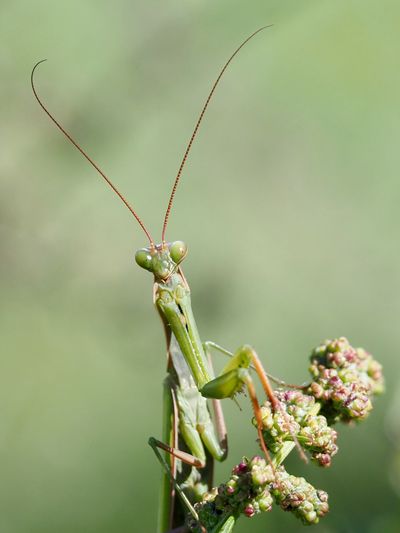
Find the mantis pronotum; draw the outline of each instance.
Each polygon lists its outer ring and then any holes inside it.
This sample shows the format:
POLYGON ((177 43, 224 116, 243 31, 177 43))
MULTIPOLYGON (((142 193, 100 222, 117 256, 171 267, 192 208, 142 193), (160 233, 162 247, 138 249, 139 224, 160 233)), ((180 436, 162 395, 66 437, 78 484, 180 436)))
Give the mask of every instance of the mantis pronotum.
MULTIPOLYGON (((98 172, 124 203, 141 227, 149 242, 149 246, 136 252, 136 264, 154 274, 153 298, 164 327, 167 344, 167 368, 168 376, 165 382, 164 407, 164 427, 162 441, 152 438, 149 442, 165 470, 163 484, 159 529, 161 533, 172 529, 185 530, 180 527, 184 518, 180 505, 175 499, 176 491, 194 518, 198 517, 191 503, 210 487, 214 460, 223 461, 227 454, 227 439, 220 399, 233 397, 246 386, 252 404, 260 445, 268 461, 272 461, 263 439, 260 409, 249 368, 255 369, 266 394, 275 409, 279 409, 279 403, 276 399, 260 360, 252 347, 244 345, 233 354, 211 342, 202 342, 192 313, 189 286, 183 274, 181 265, 187 253, 187 246, 181 241, 166 242, 166 231, 175 195, 188 155, 212 96, 227 67, 242 47, 265 27, 251 34, 234 52, 223 67, 213 85, 199 116, 175 178, 165 214, 160 243, 156 243, 135 210, 105 174, 47 109, 38 95, 34 83, 34 73, 41 61, 34 66, 31 76, 32 89, 39 104, 52 121, 98 172), (211 350, 216 350, 231 357, 221 374, 215 379, 212 368, 210 354, 211 350), (206 399, 212 399, 214 418, 210 414, 206 399), (165 451, 167 455, 160 453, 160 449, 165 451)), ((230 521, 220 525, 219 532, 231 531, 234 522, 230 521)))

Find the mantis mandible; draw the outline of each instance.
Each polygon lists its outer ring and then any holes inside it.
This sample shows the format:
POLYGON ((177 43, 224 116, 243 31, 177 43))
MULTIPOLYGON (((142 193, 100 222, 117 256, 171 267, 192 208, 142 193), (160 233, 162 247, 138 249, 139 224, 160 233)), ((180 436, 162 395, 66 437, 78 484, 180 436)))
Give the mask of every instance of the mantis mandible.
MULTIPOLYGON (((161 533, 178 527, 183 519, 175 499, 176 491, 196 519, 196 514, 191 502, 197 498, 211 485, 213 460, 223 461, 227 454, 227 437, 220 399, 232 398, 246 386, 251 401, 257 425, 259 443, 268 461, 272 460, 263 439, 260 408, 250 370, 255 369, 266 394, 275 409, 279 409, 279 405, 262 364, 254 349, 248 345, 243 345, 232 354, 213 342, 202 342, 192 311, 189 286, 184 276, 181 265, 187 254, 187 245, 181 241, 167 242, 166 231, 174 199, 189 152, 214 92, 226 69, 238 52, 246 43, 267 26, 259 29, 246 38, 225 63, 213 85, 199 116, 175 178, 164 218, 160 243, 156 243, 136 211, 107 176, 50 112, 39 97, 34 84, 34 73, 41 61, 34 66, 31 75, 31 85, 36 100, 50 119, 104 179, 133 215, 148 239, 150 245, 135 252, 136 264, 154 275, 153 300, 163 324, 167 345, 167 378, 165 382, 164 405, 164 425, 162 441, 150 437, 149 442, 165 470, 162 491, 162 502, 158 527, 161 533), (216 350, 231 357, 219 376, 215 378, 211 363, 211 350, 216 350), (214 416, 210 414, 207 399, 212 400, 214 416), (166 451, 167 455, 160 453, 160 449, 166 451), (184 473, 186 464, 188 471, 184 473)), ((218 529, 220 533, 231 531, 234 522, 228 522, 218 529)))

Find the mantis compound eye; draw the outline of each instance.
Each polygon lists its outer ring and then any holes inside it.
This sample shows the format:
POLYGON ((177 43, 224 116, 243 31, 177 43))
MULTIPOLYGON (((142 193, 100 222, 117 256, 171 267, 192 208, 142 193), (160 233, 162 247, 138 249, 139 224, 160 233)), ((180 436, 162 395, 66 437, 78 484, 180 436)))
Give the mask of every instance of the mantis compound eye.
POLYGON ((136 252, 135 257, 136 263, 141 267, 147 270, 152 271, 152 257, 148 250, 146 249, 141 249, 136 252))
POLYGON ((179 264, 185 257, 187 253, 187 245, 182 241, 174 241, 170 246, 170 256, 173 261, 177 264, 179 264))

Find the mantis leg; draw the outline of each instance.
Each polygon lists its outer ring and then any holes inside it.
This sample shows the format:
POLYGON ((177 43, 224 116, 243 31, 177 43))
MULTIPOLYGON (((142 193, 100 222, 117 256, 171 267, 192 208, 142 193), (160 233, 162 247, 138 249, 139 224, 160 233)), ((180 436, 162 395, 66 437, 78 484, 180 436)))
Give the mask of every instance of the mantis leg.
MULTIPOLYGON (((206 384, 200 391, 204 396, 211 398, 218 398, 233 397, 246 385, 248 390, 257 424, 257 429, 261 447, 268 461, 271 462, 271 458, 262 435, 262 424, 261 411, 255 390, 254 385, 249 372, 249 368, 254 368, 274 411, 280 410, 287 419, 287 415, 275 395, 267 375, 264 369, 260 359, 254 349, 248 345, 244 345, 237 350, 233 355, 227 350, 212 342, 207 342, 206 346, 211 347, 232 358, 225 367, 220 375, 206 384)), ((295 435, 291 431, 292 437, 298 448, 301 456, 303 460, 307 461, 305 454, 301 448, 295 435)))
POLYGON ((257 431, 261 448, 268 462, 272 464, 271 456, 265 443, 262 431, 263 427, 262 421, 261 410, 257 397, 253 381, 248 368, 253 365, 259 377, 267 396, 272 400, 274 409, 277 401, 257 355, 253 348, 247 345, 242 346, 233 356, 230 352, 216 344, 209 341, 205 345, 206 354, 210 354, 210 347, 216 349, 224 354, 233 357, 222 371, 221 375, 207 383, 200 391, 204 396, 211 398, 219 398, 234 397, 236 393, 240 392, 244 385, 247 387, 257 425, 257 431))
MULTIPOLYGON (((183 503, 187 509, 197 521, 198 520, 198 516, 193 506, 180 486, 172 472, 170 466, 159 450, 160 448, 174 456, 179 458, 188 464, 191 464, 187 461, 189 461, 190 455, 179 451, 174 449, 152 437, 150 437, 148 441, 156 456, 164 470, 174 487, 176 491, 179 495, 183 503)), ((193 463, 199 460, 193 458, 193 463)))
MULTIPOLYGON (((186 453, 179 450, 175 450, 154 438, 150 437, 149 443, 161 465, 173 484, 183 503, 188 510, 192 515, 196 521, 200 520, 197 513, 179 484, 173 475, 168 463, 159 451, 159 448, 169 453, 191 465, 194 466, 198 459, 186 453)), ((215 533, 231 533, 237 519, 233 516, 225 516, 222 520, 212 531, 215 533)), ((167 533, 187 533, 188 529, 184 526, 171 529, 167 533)), ((203 533, 207 533, 205 527, 201 526, 203 533)))
MULTIPOLYGON (((203 341, 203 347, 205 352, 210 360, 210 355, 211 349, 224 355, 230 358, 234 358, 234 354, 230 351, 216 343, 212 341, 203 341)), ((267 372, 264 373, 269 379, 271 381, 282 387, 294 389, 303 390, 310 386, 309 382, 302 385, 292 384, 286 382, 278 378, 267 372)), ((255 371, 255 367, 251 364, 249 368, 255 371)))
MULTIPOLYGON (((148 443, 152 448, 155 452, 155 448, 163 450, 168 453, 174 457, 179 459, 184 462, 184 463, 196 468, 204 468, 206 463, 202 460, 184 451, 172 447, 153 437, 150 437, 148 443)), ((170 472, 171 470, 170 466, 169 468, 170 472)))
MULTIPOLYGON (((218 438, 219 443, 224 453, 224 455, 221 460, 225 459, 227 455, 228 451, 227 429, 226 428, 225 420, 220 399, 211 399, 212 403, 216 430, 218 438)), ((208 360, 209 365, 213 373, 214 373, 212 361, 212 357, 207 343, 203 343, 203 347, 208 360)))
MULTIPOLYGON (((179 421, 179 432, 192 454, 205 462, 206 458, 203 444, 214 459, 221 461, 226 458, 226 431, 221 408, 217 401, 213 403, 217 430, 215 426, 209 411, 206 398, 200 394, 186 361, 173 334, 169 343, 169 351, 173 365, 171 372, 171 387, 175 395, 177 407, 176 409, 179 421)), ((163 438, 165 442, 170 442, 167 438, 163 438)), ((171 446, 177 448, 177 443, 171 446)))

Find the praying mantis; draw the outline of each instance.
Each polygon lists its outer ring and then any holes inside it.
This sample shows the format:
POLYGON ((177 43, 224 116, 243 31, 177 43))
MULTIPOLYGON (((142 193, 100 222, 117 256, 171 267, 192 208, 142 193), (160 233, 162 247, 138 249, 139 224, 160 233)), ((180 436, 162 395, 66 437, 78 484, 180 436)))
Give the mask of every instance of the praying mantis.
MULTIPOLYGON (((187 531, 182 525, 186 508, 196 520, 198 518, 192 503, 212 486, 213 461, 223 461, 227 455, 227 433, 221 406, 221 399, 234 398, 243 388, 247 389, 254 413, 260 445, 268 461, 272 461, 263 437, 260 407, 250 370, 255 371, 269 400, 275 409, 279 409, 279 405, 262 364, 255 350, 249 345, 240 346, 233 354, 213 342, 202 342, 191 306, 190 287, 183 273, 182 263, 187 254, 187 245, 179 240, 170 242, 166 240, 166 231, 176 192, 192 145, 214 92, 229 64, 245 44, 269 25, 257 30, 244 40, 225 63, 213 85, 199 116, 175 178, 164 218, 160 243, 156 243, 136 211, 106 175, 46 107, 37 92, 34 81, 34 75, 37 68, 44 60, 38 62, 31 72, 31 84, 35 98, 49 118, 95 169, 125 205, 134 217, 149 241, 148 246, 136 251, 136 264, 154 275, 153 300, 162 322, 165 333, 167 348, 167 377, 164 384, 164 395, 163 434, 161 440, 151 437, 149 443, 164 468, 158 529, 159 533, 170 531, 187 531), (212 350, 231 357, 219 376, 214 376, 211 360, 212 350), (213 406, 213 417, 210 412, 209 403, 213 406)), ((213 533, 229 533, 233 528, 236 517, 229 517, 215 529, 213 533)))

